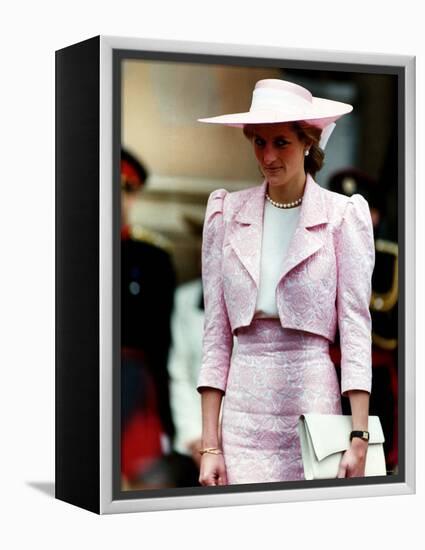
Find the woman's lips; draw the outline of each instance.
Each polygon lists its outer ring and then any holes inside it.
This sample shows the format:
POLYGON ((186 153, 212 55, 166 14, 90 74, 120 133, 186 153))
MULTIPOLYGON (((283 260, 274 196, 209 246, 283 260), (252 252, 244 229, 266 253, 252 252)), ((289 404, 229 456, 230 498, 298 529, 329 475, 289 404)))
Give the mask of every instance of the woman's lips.
POLYGON ((277 168, 265 168, 265 170, 267 173, 271 173, 272 174, 277 172, 281 170, 281 168, 279 167, 277 168))

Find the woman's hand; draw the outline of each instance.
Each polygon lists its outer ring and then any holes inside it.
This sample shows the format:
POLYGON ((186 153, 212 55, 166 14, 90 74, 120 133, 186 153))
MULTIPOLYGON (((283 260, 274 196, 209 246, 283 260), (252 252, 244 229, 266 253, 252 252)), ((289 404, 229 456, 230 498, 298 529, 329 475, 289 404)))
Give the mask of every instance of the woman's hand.
POLYGON ((222 454, 217 455, 209 453, 206 453, 202 455, 199 480, 200 484, 204 486, 208 486, 227 485, 227 477, 224 459, 222 454))
POLYGON ((338 471, 337 478, 364 477, 368 443, 360 438, 353 438, 350 448, 343 454, 338 471))
MULTIPOLYGON (((351 441, 350 448, 344 454, 341 460, 337 477, 339 478, 350 477, 364 477, 365 471, 366 457, 368 446, 368 442, 355 436, 351 441)), ((363 390, 349 390, 348 393, 352 415, 352 430, 361 431, 367 430, 368 422, 369 401, 370 393, 363 390)))

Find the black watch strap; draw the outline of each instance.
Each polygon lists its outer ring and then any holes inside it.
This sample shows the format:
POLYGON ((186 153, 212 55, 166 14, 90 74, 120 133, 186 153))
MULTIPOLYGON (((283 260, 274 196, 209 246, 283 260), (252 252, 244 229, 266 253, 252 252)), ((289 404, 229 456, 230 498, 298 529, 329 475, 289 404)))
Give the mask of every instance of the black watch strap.
POLYGON ((354 437, 358 437, 366 441, 369 441, 369 432, 367 431, 355 431, 357 430, 350 432, 350 442, 354 437))

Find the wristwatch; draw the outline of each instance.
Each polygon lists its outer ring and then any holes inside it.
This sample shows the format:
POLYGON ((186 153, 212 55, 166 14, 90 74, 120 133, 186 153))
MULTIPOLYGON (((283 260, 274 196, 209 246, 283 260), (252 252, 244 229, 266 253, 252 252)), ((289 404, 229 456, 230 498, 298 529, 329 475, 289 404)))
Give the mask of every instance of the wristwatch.
POLYGON ((350 442, 354 437, 358 437, 368 442, 369 440, 369 432, 367 431, 351 431, 350 436, 350 442))

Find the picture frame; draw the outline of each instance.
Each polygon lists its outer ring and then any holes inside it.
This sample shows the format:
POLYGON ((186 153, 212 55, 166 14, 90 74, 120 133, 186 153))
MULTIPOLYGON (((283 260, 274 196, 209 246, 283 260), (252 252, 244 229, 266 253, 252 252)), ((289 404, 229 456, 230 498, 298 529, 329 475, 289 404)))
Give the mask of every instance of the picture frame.
MULTIPOLYGON (((407 494, 415 492, 415 293, 414 289, 415 243, 414 215, 415 191, 415 57, 401 55, 298 49, 98 36, 56 51, 56 498, 100 514, 355 497, 407 494), (119 272, 120 242, 119 230, 120 210, 119 164, 125 124, 123 67, 126 62, 162 63, 173 66, 196 64, 207 68, 219 65, 230 68, 286 70, 298 75, 310 71, 389 76, 395 91, 396 157, 396 239, 398 244, 397 397, 397 471, 383 478, 360 478, 238 485, 218 487, 179 487, 125 491, 119 481, 120 383, 120 321, 119 272)), ((207 180, 191 176, 210 193, 221 182, 220 178, 207 180)), ((157 98, 165 85, 164 74, 156 71, 157 98)), ((204 70, 204 90, 214 83, 208 70, 204 70)), ((184 126, 186 121, 176 120, 175 124, 184 126)), ((234 188, 246 182, 237 180, 234 188)), ((175 183, 169 176, 165 184, 175 183)))

